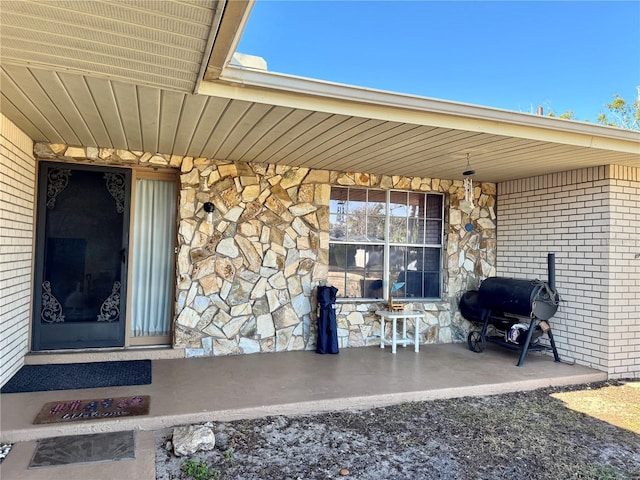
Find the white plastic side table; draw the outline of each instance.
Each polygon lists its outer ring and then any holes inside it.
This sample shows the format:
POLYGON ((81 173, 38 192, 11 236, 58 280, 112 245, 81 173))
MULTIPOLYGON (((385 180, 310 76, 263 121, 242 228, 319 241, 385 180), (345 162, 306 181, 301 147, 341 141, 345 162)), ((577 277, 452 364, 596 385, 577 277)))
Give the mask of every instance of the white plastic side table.
POLYGON ((413 342, 415 353, 419 352, 419 342, 420 320, 425 318, 425 312, 394 311, 379 310, 375 312, 381 319, 380 344, 380 348, 384 349, 385 344, 390 344, 392 349, 392 353, 395 354, 397 349, 398 344, 405 346, 413 342), (407 330, 406 321, 409 319, 415 319, 415 330, 413 339, 407 338, 407 330), (392 334, 391 341, 385 340, 385 322, 389 320, 392 321, 392 334), (397 321, 402 320, 403 328, 402 336, 399 340, 397 337, 397 321))

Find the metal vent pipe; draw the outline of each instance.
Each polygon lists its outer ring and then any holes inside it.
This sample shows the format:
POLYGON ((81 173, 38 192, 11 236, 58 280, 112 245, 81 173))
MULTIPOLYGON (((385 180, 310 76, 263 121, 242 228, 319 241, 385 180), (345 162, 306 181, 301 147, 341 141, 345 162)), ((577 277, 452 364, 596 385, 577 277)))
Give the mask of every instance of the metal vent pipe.
POLYGON ((556 292, 555 283, 555 253, 548 253, 548 257, 547 261, 548 265, 548 285, 551 291, 555 293, 556 292))

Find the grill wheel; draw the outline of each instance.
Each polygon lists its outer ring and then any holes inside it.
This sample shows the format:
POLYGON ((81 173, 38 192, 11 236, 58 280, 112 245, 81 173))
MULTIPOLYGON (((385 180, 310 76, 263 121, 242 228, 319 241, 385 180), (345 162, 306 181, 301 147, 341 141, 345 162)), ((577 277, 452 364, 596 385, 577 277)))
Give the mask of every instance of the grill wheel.
POLYGON ((479 331, 471 331, 468 335, 467 339, 467 343, 470 350, 477 353, 482 353, 485 349, 486 343, 484 338, 479 331))

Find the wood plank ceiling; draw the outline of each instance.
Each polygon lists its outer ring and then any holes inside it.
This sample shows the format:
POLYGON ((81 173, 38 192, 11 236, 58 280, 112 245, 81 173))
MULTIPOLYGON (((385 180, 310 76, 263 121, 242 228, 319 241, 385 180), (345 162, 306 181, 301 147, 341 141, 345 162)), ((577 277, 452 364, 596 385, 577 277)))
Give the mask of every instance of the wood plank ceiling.
MULTIPOLYGON (((400 121, 372 116, 340 113, 330 107, 310 108, 290 106, 283 102, 268 101, 259 88, 255 88, 255 100, 194 94, 207 63, 224 2, 208 1, 133 0, 119 1, 25 1, 3 0, 0 11, 1 43, 0 111, 36 141, 214 158, 223 160, 250 161, 370 173, 460 179, 469 152, 478 180, 499 181, 594 165, 614 164, 640 166, 640 136, 625 135, 621 148, 597 148, 535 138, 479 129, 457 128, 424 121, 400 121)), ((606 140, 608 129, 598 130, 606 140)), ((549 119, 557 132, 557 119, 549 119)))

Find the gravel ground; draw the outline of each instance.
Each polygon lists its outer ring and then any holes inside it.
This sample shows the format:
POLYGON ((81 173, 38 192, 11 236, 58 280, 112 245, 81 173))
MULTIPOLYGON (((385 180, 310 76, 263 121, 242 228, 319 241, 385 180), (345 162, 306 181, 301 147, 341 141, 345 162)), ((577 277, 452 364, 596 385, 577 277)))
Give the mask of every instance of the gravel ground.
POLYGON ((261 419, 214 424, 216 448, 209 452, 200 452, 188 458, 174 456, 166 447, 170 443, 172 430, 157 431, 156 479, 318 479, 349 478, 365 480, 398 479, 629 479, 640 480, 640 386, 638 382, 610 381, 595 384, 521 392, 508 394, 410 403, 368 410, 337 412, 295 417, 269 417, 261 419), (205 467, 199 476, 182 471, 189 463, 205 467), (572 410, 567 405, 580 405, 588 414, 572 410), (604 413, 608 414, 604 421, 593 417, 604 413))

